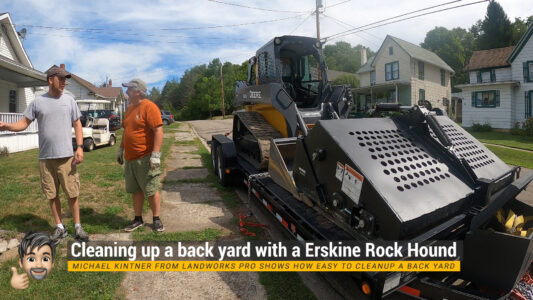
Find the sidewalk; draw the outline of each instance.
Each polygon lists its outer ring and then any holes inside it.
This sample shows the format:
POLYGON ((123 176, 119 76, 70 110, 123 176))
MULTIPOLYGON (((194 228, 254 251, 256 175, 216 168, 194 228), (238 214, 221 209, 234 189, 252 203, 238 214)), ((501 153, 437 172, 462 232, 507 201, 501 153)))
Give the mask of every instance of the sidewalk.
MULTIPOLYGON (((161 208, 161 218, 165 227, 165 233, 189 231, 199 231, 209 228, 220 230, 225 239, 241 239, 239 234, 232 234, 237 230, 236 217, 224 205, 217 189, 209 186, 208 181, 202 182, 208 175, 208 170, 202 163, 200 155, 192 153, 198 150, 197 146, 173 144, 169 155, 166 159, 166 169, 162 178, 163 184, 161 194, 162 201, 161 208)), ((169 298, 176 299, 266 299, 266 293, 263 286, 259 283, 258 274, 253 272, 127 272, 122 285, 127 299, 165 299, 169 298)), ((177 132, 165 133, 165 137, 174 137, 177 142, 194 141, 196 137, 187 124, 183 124, 177 132)), ((152 216, 150 210, 142 217, 147 220, 151 220, 152 216)))

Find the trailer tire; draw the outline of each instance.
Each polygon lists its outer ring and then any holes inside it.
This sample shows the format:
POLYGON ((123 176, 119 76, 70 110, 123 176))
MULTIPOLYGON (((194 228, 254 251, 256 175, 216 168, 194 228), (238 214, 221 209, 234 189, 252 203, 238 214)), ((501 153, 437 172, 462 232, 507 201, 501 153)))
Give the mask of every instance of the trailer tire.
POLYGON ((93 142, 92 138, 86 138, 83 143, 84 149, 86 152, 90 152, 90 151, 94 150, 94 140, 93 142))
POLYGON ((230 180, 229 174, 226 174, 225 170, 226 168, 225 159, 221 144, 216 147, 216 155, 217 175, 219 183, 223 186, 229 186, 231 178, 230 180))
POLYGON ((218 172, 217 157, 217 149, 218 143, 214 140, 212 140, 211 143, 211 159, 213 170, 213 174, 217 176, 218 176, 218 172))

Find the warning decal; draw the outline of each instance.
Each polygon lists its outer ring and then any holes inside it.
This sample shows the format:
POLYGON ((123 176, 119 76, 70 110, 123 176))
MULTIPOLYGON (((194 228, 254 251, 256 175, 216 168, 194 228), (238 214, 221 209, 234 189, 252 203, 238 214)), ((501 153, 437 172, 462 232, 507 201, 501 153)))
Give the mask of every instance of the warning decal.
MULTIPOLYGON (((364 177, 347 164, 344 166, 344 171, 341 190, 357 204, 359 204, 359 199, 364 179, 364 177)), ((338 171, 338 165, 337 168, 338 171)))
POLYGON ((344 164, 337 162, 336 173, 335 175, 338 180, 342 182, 344 173, 344 164))

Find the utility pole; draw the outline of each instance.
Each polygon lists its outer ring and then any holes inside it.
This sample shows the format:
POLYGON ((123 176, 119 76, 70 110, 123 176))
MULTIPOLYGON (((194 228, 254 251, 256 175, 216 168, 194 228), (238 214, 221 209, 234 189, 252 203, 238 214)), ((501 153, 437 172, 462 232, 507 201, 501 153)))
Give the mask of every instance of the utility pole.
POLYGON ((322 0, 316 0, 316 12, 315 10, 316 16, 316 20, 317 36, 317 40, 320 44, 320 28, 319 13, 320 15, 319 8, 323 7, 322 6, 322 0))
POLYGON ((224 120, 225 114, 225 109, 224 92, 223 75, 222 70, 223 66, 221 63, 220 72, 221 87, 222 103, 222 114, 224 120))

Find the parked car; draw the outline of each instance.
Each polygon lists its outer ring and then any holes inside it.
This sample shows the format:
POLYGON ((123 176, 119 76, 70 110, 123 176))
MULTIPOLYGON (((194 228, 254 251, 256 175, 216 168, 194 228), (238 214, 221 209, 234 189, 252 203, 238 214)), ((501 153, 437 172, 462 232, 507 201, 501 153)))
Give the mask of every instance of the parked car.
POLYGON ((174 118, 170 111, 165 110, 161 110, 162 117, 162 121, 164 125, 168 125, 173 123, 174 122, 174 118))
POLYGON ((80 119, 82 126, 86 126, 87 122, 87 116, 89 116, 93 118, 105 118, 109 120, 109 127, 110 131, 115 131, 121 128, 121 124, 120 117, 115 111, 111 110, 101 109, 96 109, 98 110, 94 110, 82 111, 82 116, 80 119))

